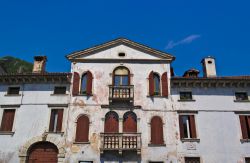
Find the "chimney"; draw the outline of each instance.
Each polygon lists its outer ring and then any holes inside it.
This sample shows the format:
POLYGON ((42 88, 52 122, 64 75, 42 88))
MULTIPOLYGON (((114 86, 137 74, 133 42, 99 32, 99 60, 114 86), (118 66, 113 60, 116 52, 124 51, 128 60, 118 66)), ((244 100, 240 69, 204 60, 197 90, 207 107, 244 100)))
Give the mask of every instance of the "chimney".
POLYGON ((203 77, 216 77, 217 75, 216 76, 216 71, 215 58, 214 58, 210 56, 209 56, 205 58, 201 61, 203 68, 203 77))
POLYGON ((34 62, 33 69, 33 73, 44 73, 45 71, 45 69, 47 58, 46 56, 34 56, 34 62))
POLYGON ((197 78, 199 74, 199 70, 197 70, 193 68, 191 69, 190 69, 186 71, 185 72, 183 76, 183 77, 187 77, 188 79, 188 77, 193 78, 197 78))

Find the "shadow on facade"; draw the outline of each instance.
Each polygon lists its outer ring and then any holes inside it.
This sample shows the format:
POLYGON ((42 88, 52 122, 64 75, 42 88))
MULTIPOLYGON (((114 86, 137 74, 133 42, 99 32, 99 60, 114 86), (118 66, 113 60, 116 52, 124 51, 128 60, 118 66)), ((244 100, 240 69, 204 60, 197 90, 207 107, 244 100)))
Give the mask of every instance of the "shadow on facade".
POLYGON ((131 151, 123 151, 123 153, 121 154, 118 153, 118 151, 105 151, 104 154, 101 155, 100 159, 100 163, 110 163, 108 162, 117 163, 131 162, 136 163, 141 163, 141 155, 138 155, 137 152, 131 151))

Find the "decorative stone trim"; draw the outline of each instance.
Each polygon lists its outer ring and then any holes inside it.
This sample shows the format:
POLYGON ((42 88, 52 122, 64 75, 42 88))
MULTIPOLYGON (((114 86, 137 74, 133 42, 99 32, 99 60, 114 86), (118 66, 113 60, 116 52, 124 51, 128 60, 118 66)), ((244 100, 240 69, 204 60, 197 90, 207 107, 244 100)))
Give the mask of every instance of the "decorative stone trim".
POLYGON ((36 143, 41 142, 48 142, 53 143, 56 147, 57 145, 58 151, 58 163, 63 163, 65 156, 66 151, 63 146, 63 143, 59 141, 55 138, 51 137, 47 137, 47 135, 46 133, 41 136, 35 137, 33 138, 27 142, 20 148, 19 153, 20 163, 26 163, 27 161, 28 155, 28 151, 31 146, 36 143))

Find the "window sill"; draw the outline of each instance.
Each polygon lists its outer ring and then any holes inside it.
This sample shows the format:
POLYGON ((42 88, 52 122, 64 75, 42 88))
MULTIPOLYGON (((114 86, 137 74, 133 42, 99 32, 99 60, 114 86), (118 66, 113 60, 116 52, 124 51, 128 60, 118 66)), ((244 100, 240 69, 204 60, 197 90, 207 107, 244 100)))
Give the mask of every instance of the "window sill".
POLYGON ((184 142, 198 142, 199 144, 200 140, 201 139, 195 138, 181 138, 181 141, 184 142))
POLYGON ((68 96, 70 94, 51 94, 51 96, 68 96))
POLYGON ((250 143, 250 139, 240 139, 240 142, 243 143, 250 143))
POLYGON ((52 132, 48 131, 50 132, 46 132, 46 134, 54 134, 63 136, 64 132, 52 132))
POLYGON ((197 100, 191 99, 187 100, 189 99, 183 100, 185 99, 181 100, 181 99, 177 101, 179 102, 195 102, 197 100))
POLYGON ((93 96, 93 94, 88 95, 86 94, 79 94, 74 96, 85 96, 90 97, 88 96, 93 96))
POLYGON ((21 94, 6 94, 3 96, 21 96, 21 94))
POLYGON ((165 144, 148 144, 149 147, 165 147, 167 145, 165 144))
POLYGON ((0 135, 9 135, 13 136, 15 132, 9 131, 0 131, 0 135))
POLYGON ((234 100, 234 102, 244 102, 242 103, 246 102, 250 102, 250 100, 234 100))
POLYGON ((90 144, 90 142, 73 142, 73 144, 90 144))
POLYGON ((152 96, 148 95, 147 96, 147 97, 152 98, 168 98, 168 96, 155 95, 152 96))

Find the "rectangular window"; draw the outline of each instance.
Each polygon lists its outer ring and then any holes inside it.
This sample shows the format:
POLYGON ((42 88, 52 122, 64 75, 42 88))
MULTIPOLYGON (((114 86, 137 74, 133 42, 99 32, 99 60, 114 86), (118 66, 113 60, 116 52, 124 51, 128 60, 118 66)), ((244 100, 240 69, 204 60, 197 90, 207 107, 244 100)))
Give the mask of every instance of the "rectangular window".
POLYGON ((79 163, 93 163, 93 161, 79 161, 79 163))
POLYGON ((198 157, 185 157, 185 163, 200 163, 200 158, 198 157))
POLYGON ((235 95, 236 101, 244 101, 248 100, 248 96, 247 92, 236 92, 235 95))
POLYGON ((7 94, 10 95, 19 95, 20 87, 9 87, 8 90, 7 94))
POLYGON ((63 109, 52 109, 51 112, 50 121, 49 132, 61 132, 62 126, 63 113, 63 109))
POLYGON ((242 134, 242 138, 245 139, 250 139, 250 115, 241 115, 239 116, 240 120, 242 134))
POLYGON ((245 158, 245 163, 250 163, 250 158, 248 157, 249 158, 245 158))
POLYGON ((56 86, 54 89, 54 94, 66 94, 66 87, 62 86, 56 86))
POLYGON ((180 133, 180 137, 183 138, 197 138, 196 133, 195 119, 194 115, 180 115, 179 118, 180 133))
POLYGON ((192 100, 192 92, 180 92, 180 100, 192 100))
POLYGON ((3 113, 3 115, 1 125, 1 131, 10 132, 12 131, 14 119, 15 114, 15 110, 13 109, 5 109, 3 113))

